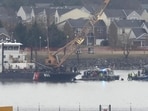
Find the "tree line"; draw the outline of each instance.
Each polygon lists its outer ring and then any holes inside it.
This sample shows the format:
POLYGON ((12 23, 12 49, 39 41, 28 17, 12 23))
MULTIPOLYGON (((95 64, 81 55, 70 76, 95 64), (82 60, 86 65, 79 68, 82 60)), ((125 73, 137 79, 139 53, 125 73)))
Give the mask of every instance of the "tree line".
POLYGON ((0 0, 1 5, 7 8, 10 8, 15 10, 16 12, 20 7, 21 6, 35 6, 35 3, 39 3, 37 2, 44 3, 50 3, 55 6, 67 6, 72 5, 70 6, 82 5, 82 4, 81 0, 50 0, 52 1, 46 0, 0 0))
POLYGON ((21 42, 23 45, 23 47, 29 47, 40 48, 40 47, 44 48, 48 46, 49 47, 54 48, 58 48, 64 46, 66 43, 66 38, 67 40, 65 33, 59 30, 58 29, 56 25, 54 24, 51 25, 47 28, 41 28, 40 25, 35 22, 34 24, 30 25, 25 25, 21 23, 17 24, 15 28, 14 29, 13 36, 15 40, 21 42))

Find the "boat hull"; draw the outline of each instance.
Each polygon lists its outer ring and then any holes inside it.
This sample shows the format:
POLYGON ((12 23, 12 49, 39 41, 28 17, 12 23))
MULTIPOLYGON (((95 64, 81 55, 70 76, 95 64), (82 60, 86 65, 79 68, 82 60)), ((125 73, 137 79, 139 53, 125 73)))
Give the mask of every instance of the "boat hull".
POLYGON ((34 73, 32 72, 4 72, 0 73, 0 80, 3 81, 33 81, 33 79, 34 73))
POLYGON ((112 76, 105 76, 101 77, 97 76, 93 77, 89 76, 91 77, 83 77, 79 80, 92 81, 110 81, 119 80, 120 76, 116 75, 112 76))
POLYGON ((146 76, 138 76, 128 77, 128 80, 132 80, 143 81, 148 81, 148 75, 144 75, 146 76))
POLYGON ((39 81, 44 81, 57 82, 70 82, 75 80, 75 78, 79 73, 68 72, 64 72, 58 73, 60 72, 54 73, 47 73, 41 72, 39 76, 39 81))
POLYGON ((119 80, 120 76, 118 75, 114 75, 113 70, 112 70, 109 68, 104 68, 102 69, 90 69, 92 70, 89 69, 84 71, 82 77, 78 80, 83 80, 87 81, 91 80, 92 81, 110 81, 119 80))
POLYGON ((2 72, 4 73, 0 73, 0 81, 23 81, 21 82, 25 81, 29 81, 31 82, 35 81, 44 82, 44 81, 51 82, 69 82, 75 80, 75 77, 79 74, 77 73, 70 72, 56 73, 48 73, 42 72, 38 73, 34 72, 2 72), (36 75, 37 74, 39 75, 36 75))

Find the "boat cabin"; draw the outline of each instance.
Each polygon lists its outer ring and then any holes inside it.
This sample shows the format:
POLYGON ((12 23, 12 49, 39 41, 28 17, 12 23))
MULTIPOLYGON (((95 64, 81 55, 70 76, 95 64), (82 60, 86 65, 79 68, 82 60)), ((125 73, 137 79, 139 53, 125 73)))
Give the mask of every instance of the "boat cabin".
POLYGON ((29 61, 26 57, 27 55, 25 52, 21 51, 21 47, 22 43, 12 42, 8 42, 4 43, 0 43, 0 70, 17 69, 30 69, 35 68, 35 64, 30 62, 29 61))

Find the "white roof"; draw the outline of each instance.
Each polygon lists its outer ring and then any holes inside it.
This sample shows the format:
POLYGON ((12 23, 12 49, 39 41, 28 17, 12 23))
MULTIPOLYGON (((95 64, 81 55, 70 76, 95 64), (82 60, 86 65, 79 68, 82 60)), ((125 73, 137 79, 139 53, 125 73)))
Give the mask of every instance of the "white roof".
MULTIPOLYGON (((17 46, 24 45, 22 43, 18 43, 6 42, 8 43, 3 43, 4 45, 17 46)), ((3 44, 1 43, 0 43, 1 46, 3 44)))

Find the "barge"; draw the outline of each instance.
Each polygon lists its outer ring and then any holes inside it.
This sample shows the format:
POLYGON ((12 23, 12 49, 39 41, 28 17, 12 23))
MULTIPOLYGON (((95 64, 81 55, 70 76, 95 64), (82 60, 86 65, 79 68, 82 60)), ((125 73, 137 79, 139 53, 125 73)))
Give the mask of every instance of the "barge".
POLYGON ((40 81, 57 82, 66 82, 73 81, 75 77, 80 73, 78 72, 56 70, 52 70, 54 69, 52 68, 47 67, 43 69, 39 68, 36 67, 36 63, 35 62, 31 62, 31 60, 28 60, 26 56, 28 55, 24 52, 21 52, 21 45, 23 44, 16 42, 2 42, 4 43, 0 43, 0 81, 36 81, 40 81))

